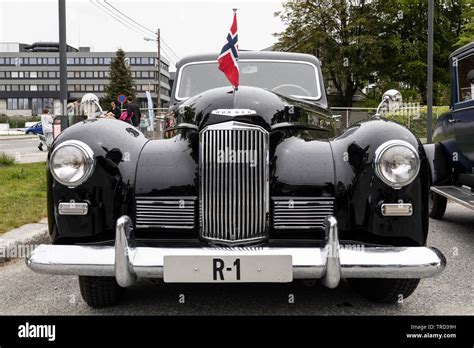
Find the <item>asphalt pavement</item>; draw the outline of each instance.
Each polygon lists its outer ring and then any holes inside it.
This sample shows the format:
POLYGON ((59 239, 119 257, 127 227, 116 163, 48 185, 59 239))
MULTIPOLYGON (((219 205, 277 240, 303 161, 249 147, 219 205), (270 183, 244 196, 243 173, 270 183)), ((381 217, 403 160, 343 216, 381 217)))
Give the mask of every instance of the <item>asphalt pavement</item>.
POLYGON ((127 290, 125 297, 119 305, 101 310, 89 308, 82 299, 79 290, 77 276, 57 276, 37 274, 29 270, 21 258, 0 265, 0 315, 101 315, 133 314, 138 315, 474 315, 474 281, 472 269, 474 264, 474 215, 472 211, 455 204, 449 204, 445 219, 441 221, 430 220, 430 231, 428 245, 438 247, 447 258, 447 267, 440 276, 422 280, 414 294, 397 305, 382 305, 374 304, 360 297, 344 282, 336 289, 327 289, 318 280, 314 286, 308 286, 300 281, 284 284, 165 284, 160 281, 154 282, 142 280, 127 290))
POLYGON ((0 136, 0 153, 5 153, 15 158, 15 161, 19 163, 24 163, 41 162, 46 161, 47 155, 47 151, 42 151, 38 150, 39 140, 37 136, 0 136))

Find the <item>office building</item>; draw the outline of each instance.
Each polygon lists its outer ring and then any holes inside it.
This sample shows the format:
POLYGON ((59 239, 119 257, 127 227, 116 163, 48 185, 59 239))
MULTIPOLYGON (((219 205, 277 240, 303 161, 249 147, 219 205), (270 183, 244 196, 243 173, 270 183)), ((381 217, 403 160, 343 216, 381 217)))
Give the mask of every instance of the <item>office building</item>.
MULTIPOLYGON (((59 99, 59 43, 35 43, 31 45, 15 43, 0 43, 0 114, 11 115, 36 115, 41 113, 44 107, 50 107, 54 114, 59 114, 61 110, 61 103, 59 99)), ((68 46, 67 53, 67 69, 68 101, 79 100, 86 93, 94 93, 100 98, 104 96, 106 87, 109 82, 109 75, 110 63, 115 56, 115 52, 93 52, 87 47, 82 47, 78 49, 68 46)), ((137 98, 142 107, 146 106, 146 91, 150 91, 155 107, 157 103, 157 88, 158 68, 156 52, 126 52, 127 63, 130 67, 135 84, 137 98)), ((169 62, 162 56, 160 64, 161 91, 160 96, 161 103, 160 107, 167 106, 170 100, 169 69, 169 62)))

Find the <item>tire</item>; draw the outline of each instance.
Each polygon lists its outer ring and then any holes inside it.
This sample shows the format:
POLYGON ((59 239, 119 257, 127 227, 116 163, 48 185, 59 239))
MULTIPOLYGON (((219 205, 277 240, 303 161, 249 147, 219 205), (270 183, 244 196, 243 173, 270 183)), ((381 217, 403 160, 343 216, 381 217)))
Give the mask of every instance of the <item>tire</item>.
POLYGON ((32 135, 35 134, 31 131, 27 131, 26 134, 28 135, 32 135))
POLYGON ((431 191, 430 193, 429 214, 430 217, 437 220, 441 220, 443 217, 446 210, 447 202, 447 198, 436 193, 431 191))
POLYGON ((380 279, 348 279, 349 283, 354 290, 364 297, 374 302, 380 303, 393 304, 401 301, 409 297, 416 289, 421 279, 380 279))
POLYGON ((111 306, 117 303, 120 299, 125 289, 119 286, 114 277, 79 276, 80 291, 84 300, 90 307, 97 308, 101 308, 111 306))

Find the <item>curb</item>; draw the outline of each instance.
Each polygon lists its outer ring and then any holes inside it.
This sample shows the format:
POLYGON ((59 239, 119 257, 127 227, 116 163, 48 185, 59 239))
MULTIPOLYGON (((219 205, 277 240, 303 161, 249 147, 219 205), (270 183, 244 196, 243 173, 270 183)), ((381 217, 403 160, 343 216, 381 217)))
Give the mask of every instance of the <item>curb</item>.
POLYGON ((29 254, 38 244, 47 244, 51 243, 48 231, 48 224, 43 222, 27 224, 0 235, 0 264, 15 258, 23 258, 29 255, 29 254))
POLYGON ((39 137, 36 135, 0 135, 0 140, 11 140, 28 139, 34 139, 39 137))

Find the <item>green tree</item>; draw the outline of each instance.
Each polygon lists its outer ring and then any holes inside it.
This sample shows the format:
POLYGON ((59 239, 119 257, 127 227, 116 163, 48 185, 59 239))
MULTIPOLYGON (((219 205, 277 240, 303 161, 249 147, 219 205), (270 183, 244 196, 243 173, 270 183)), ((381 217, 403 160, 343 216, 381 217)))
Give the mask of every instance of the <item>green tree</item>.
POLYGON ((110 81, 109 85, 105 88, 105 96, 102 101, 103 106, 108 107, 111 101, 116 100, 118 94, 122 93, 128 96, 135 98, 136 95, 134 87, 134 82, 132 78, 131 72, 125 61, 125 52, 121 49, 116 50, 116 56, 112 60, 109 71, 110 75, 110 81))
POLYGON ((456 47, 460 47, 474 41, 474 4, 472 0, 465 0, 466 4, 464 7, 464 11, 461 14, 461 18, 460 33, 459 38, 456 44, 456 47))
MULTIPOLYGON (((277 50, 292 51, 314 54, 321 59, 323 73, 336 89, 339 97, 338 105, 351 107, 353 94, 369 82, 376 82, 380 89, 388 87, 406 89, 409 95, 415 94, 426 103, 427 37, 427 0, 310 0, 305 2, 299 1, 289 1, 283 4, 284 11, 278 14, 286 26, 285 32, 274 34, 279 39, 275 46, 277 50)), ((460 35, 464 33, 469 41, 471 28, 473 21, 471 0, 435 0, 434 57, 435 103, 441 100, 445 103, 448 93, 449 76, 448 57, 455 47, 460 35)))
POLYGON ((350 2, 345 0, 317 0, 308 2, 294 1, 289 1, 283 4, 284 11, 278 15, 287 27, 284 32, 275 34, 278 40, 275 46, 277 50, 301 52, 316 55, 322 62, 322 66, 325 77, 332 82, 338 93, 338 102, 345 106, 352 106, 352 99, 357 89, 362 88, 383 63, 383 54, 386 43, 384 39, 384 33, 380 31, 380 25, 377 13, 375 13, 373 4, 369 1, 350 2))

